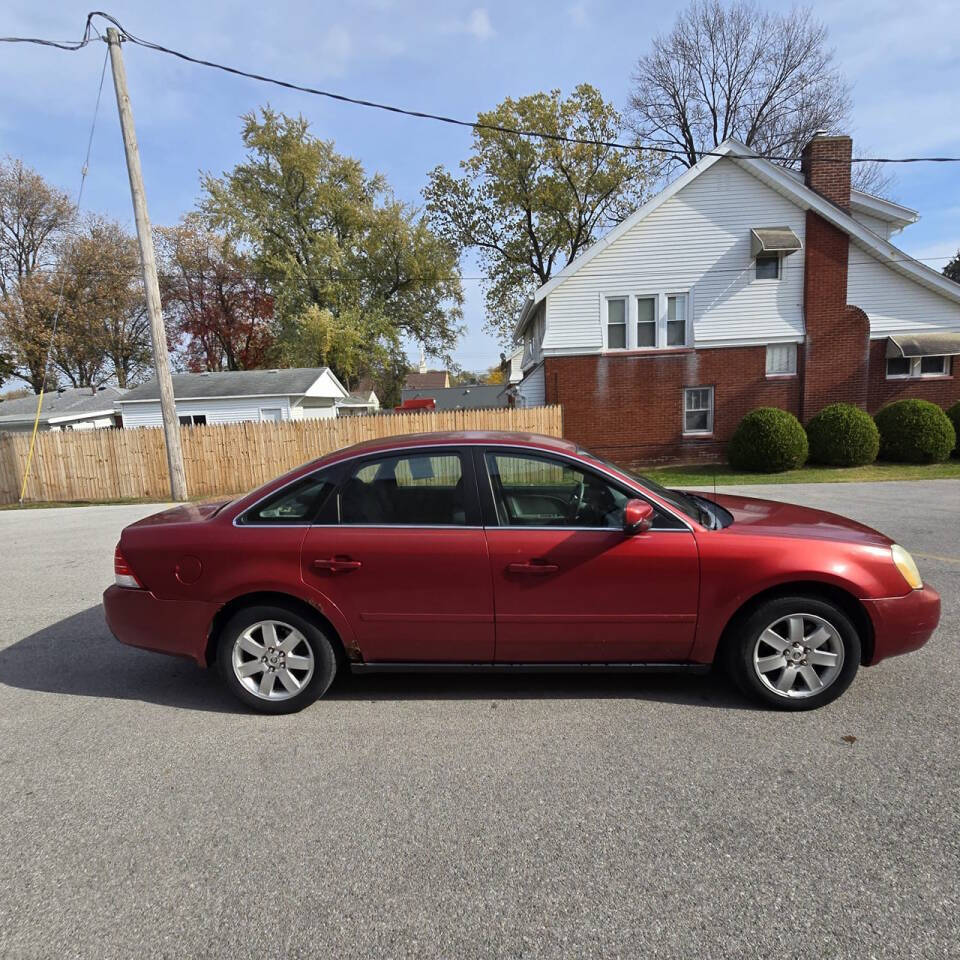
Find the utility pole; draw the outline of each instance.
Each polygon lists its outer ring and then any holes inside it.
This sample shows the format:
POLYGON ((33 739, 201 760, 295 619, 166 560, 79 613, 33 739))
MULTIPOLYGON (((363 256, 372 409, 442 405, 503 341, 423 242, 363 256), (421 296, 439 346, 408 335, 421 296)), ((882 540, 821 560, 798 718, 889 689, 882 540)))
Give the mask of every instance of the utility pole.
POLYGON ((170 370, 167 341, 163 319, 154 248, 131 106, 121 50, 121 36, 116 28, 110 26, 107 30, 107 39, 128 171, 140 252, 147 307, 150 324, 156 377, 159 389, 172 498, 176 501, 185 501, 188 497, 178 421, 170 370))

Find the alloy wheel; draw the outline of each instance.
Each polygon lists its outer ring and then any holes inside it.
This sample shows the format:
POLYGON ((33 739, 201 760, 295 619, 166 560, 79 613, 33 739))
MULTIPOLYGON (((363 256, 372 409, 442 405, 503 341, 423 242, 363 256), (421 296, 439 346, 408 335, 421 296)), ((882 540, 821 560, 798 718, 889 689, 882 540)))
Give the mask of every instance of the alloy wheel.
POLYGON ((234 643, 231 657, 234 674, 245 689, 258 698, 275 701, 289 699, 297 695, 309 684, 315 670, 315 660, 312 647, 301 632, 290 624, 275 620, 263 620, 245 628, 234 643))
POLYGON ((842 670, 844 659, 844 644, 837 628, 822 617, 809 613, 792 613, 775 621, 760 633, 753 650, 753 666, 762 684, 779 696, 797 699, 807 698, 820 694, 836 680, 842 670))

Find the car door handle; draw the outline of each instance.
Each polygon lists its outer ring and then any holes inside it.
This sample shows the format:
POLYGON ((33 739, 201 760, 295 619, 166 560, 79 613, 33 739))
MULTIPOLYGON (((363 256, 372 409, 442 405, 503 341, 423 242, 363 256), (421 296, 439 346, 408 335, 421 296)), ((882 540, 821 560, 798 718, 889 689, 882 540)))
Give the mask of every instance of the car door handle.
POLYGON ((362 566, 362 562, 348 557, 334 557, 327 559, 315 559, 312 563, 313 568, 319 570, 325 570, 334 573, 343 572, 347 572, 358 569, 362 566))
POLYGON ((512 562, 508 564, 506 569, 508 573, 534 575, 548 575, 559 571, 559 565, 541 561, 534 560, 525 562, 512 562))

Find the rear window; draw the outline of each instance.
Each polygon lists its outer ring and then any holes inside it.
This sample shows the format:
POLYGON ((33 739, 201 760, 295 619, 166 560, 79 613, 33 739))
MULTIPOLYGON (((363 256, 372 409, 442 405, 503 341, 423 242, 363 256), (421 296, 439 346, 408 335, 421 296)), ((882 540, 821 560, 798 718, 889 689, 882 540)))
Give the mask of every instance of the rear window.
POLYGON ((323 472, 306 476, 280 489, 247 511, 238 522, 244 525, 263 525, 308 524, 313 522, 335 486, 327 473, 323 472))

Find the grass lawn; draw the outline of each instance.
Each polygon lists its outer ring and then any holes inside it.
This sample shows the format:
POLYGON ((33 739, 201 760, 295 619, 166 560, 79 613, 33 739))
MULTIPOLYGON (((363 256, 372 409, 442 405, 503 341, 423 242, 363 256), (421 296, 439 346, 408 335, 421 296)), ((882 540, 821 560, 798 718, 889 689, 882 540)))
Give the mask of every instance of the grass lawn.
POLYGON ((640 471, 665 486, 684 486, 708 488, 714 484, 721 485, 826 482, 863 482, 960 478, 960 460, 953 459, 944 463, 930 464, 899 464, 878 462, 867 466, 844 468, 806 466, 800 469, 781 473, 765 474, 736 472, 725 464, 658 467, 644 469, 640 471))

